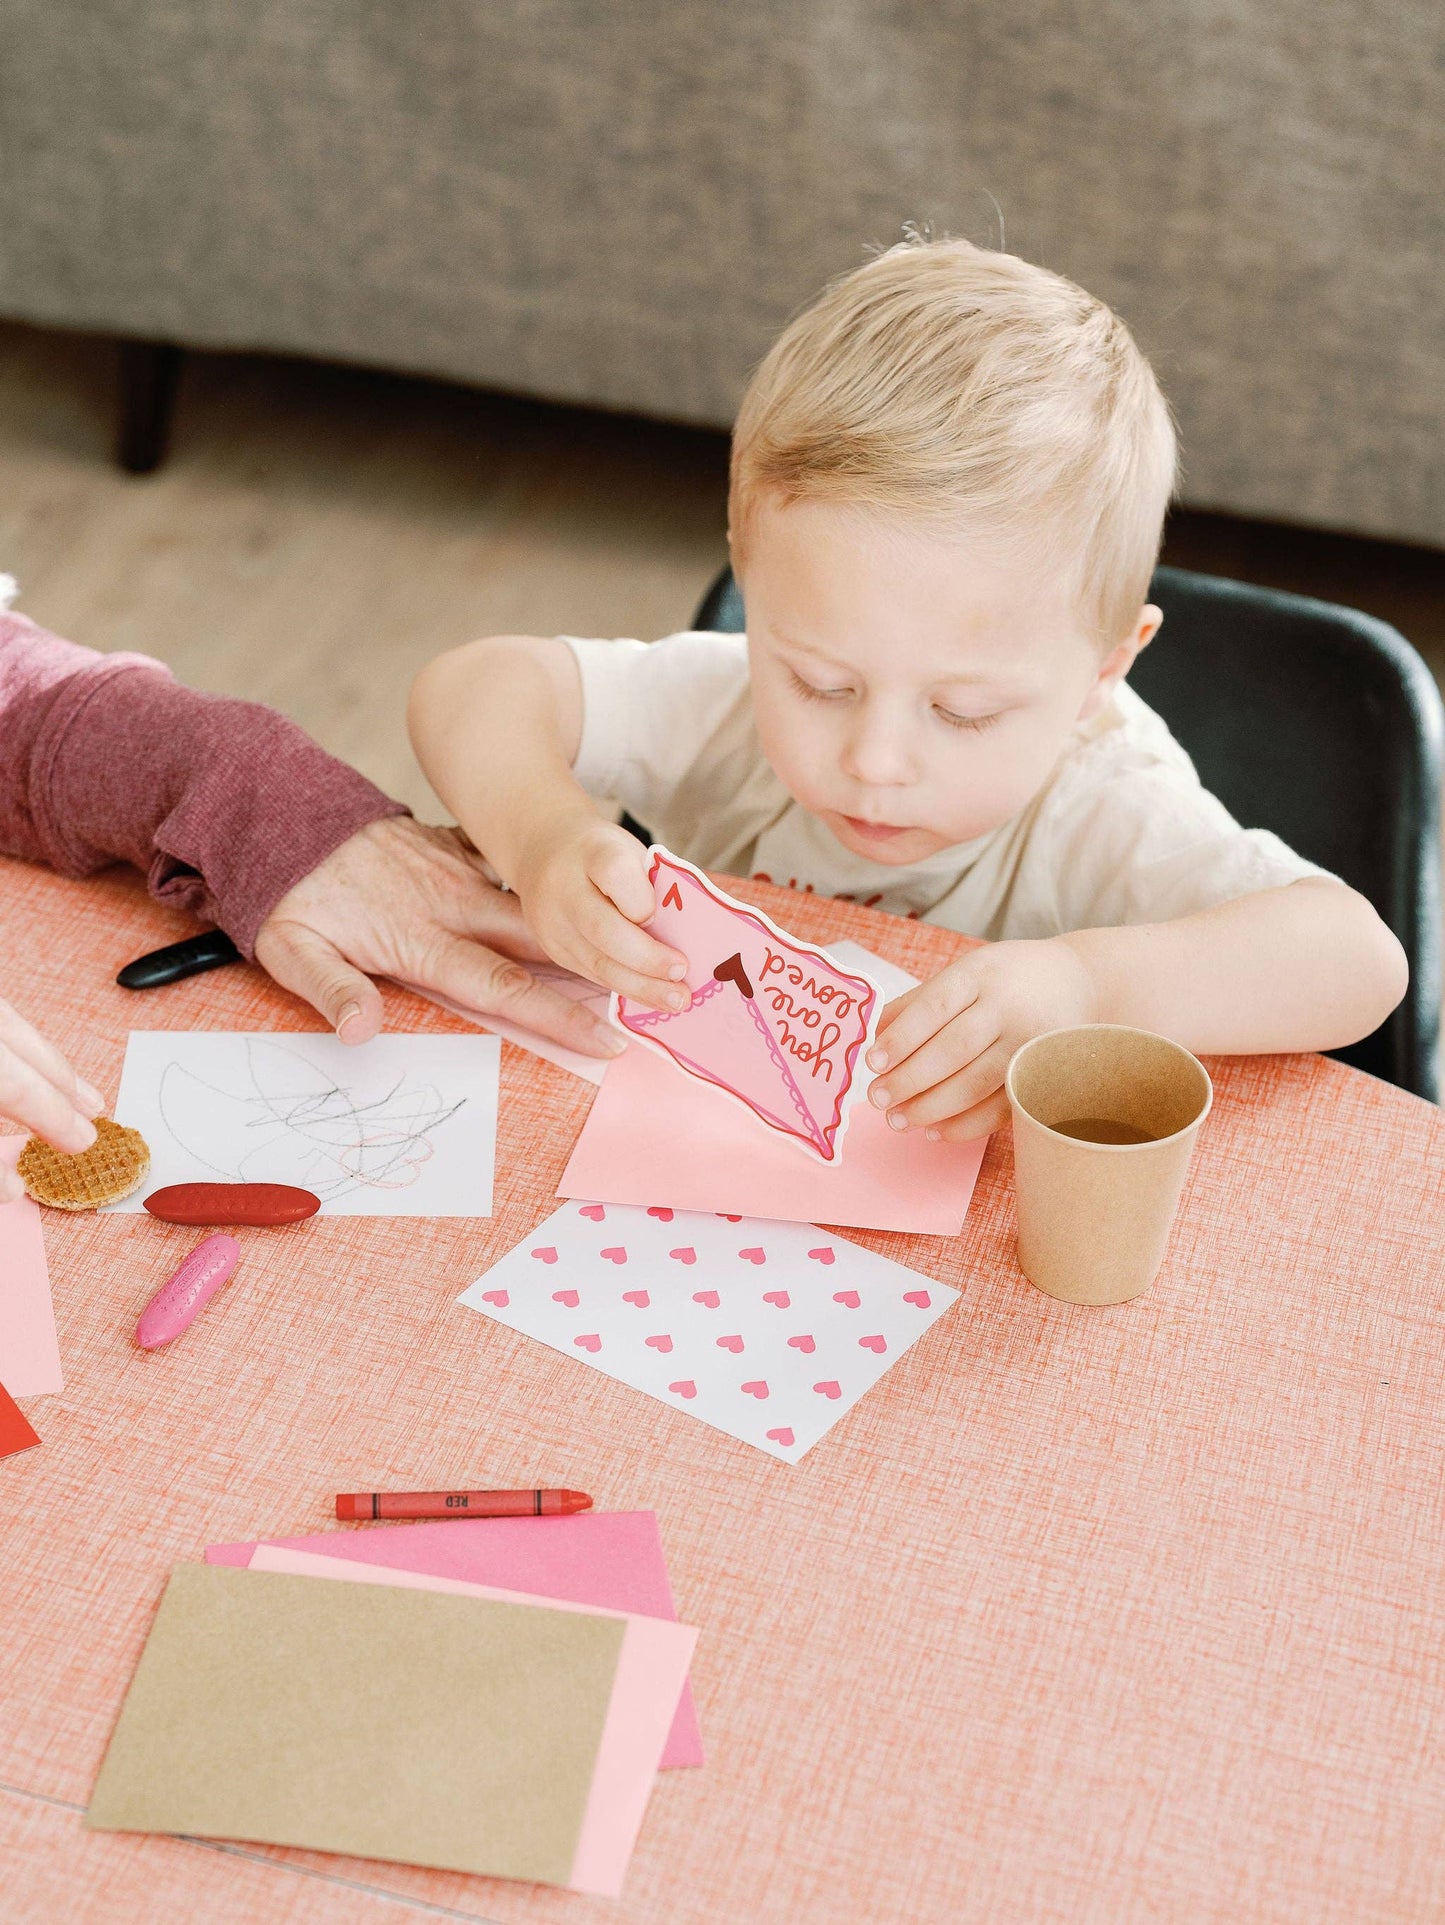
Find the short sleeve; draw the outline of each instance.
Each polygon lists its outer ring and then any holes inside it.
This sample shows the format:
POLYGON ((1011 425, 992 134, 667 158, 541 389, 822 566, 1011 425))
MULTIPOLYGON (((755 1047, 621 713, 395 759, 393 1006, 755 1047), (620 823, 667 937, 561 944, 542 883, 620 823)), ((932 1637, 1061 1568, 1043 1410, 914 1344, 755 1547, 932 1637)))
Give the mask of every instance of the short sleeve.
POLYGON ((582 687, 582 733, 572 772, 591 796, 614 799, 646 825, 658 819, 747 683, 746 641, 742 636, 688 631, 649 644, 633 640, 599 640, 564 637, 577 662, 582 687))
POLYGON ((1094 772, 1081 768, 1053 794, 1038 826, 1040 848, 1052 877, 1054 932, 1172 920, 1251 894, 1330 873, 1302 858, 1270 830, 1242 828, 1221 801, 1202 786, 1189 763, 1181 762, 1094 772))

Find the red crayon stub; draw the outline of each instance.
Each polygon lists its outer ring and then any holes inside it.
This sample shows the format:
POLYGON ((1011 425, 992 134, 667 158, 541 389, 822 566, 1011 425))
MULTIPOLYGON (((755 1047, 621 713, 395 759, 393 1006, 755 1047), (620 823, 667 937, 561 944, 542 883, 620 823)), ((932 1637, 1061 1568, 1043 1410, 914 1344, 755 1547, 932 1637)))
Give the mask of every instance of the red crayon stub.
POLYGON ((320 1211, 320 1199, 307 1189, 281 1184, 196 1182, 167 1186, 152 1193, 144 1199, 145 1210, 162 1221, 197 1226, 236 1225, 278 1227, 305 1220, 320 1211))

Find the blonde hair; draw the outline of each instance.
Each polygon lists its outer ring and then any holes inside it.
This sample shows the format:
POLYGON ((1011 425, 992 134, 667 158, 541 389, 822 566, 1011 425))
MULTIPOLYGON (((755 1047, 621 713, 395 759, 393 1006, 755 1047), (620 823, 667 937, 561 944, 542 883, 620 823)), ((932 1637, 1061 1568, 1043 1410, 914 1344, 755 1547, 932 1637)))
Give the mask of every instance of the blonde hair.
POLYGON ((1152 370, 1124 324, 1107 306, 1053 271, 962 241, 913 237, 836 281, 786 328, 754 374, 737 417, 732 450, 730 513, 735 539, 745 547, 749 518, 759 496, 829 501, 982 529, 1045 562, 1071 571, 1073 593, 1089 630, 1104 647, 1125 638, 1145 602, 1176 473, 1176 441, 1168 408, 1152 370))

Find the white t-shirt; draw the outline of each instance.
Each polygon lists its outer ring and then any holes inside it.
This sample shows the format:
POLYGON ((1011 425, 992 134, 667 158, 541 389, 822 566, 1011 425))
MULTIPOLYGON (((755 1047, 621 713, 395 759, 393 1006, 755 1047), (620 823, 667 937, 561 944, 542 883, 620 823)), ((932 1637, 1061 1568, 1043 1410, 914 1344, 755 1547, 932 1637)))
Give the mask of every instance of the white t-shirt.
POLYGON ((994 831, 904 868, 874 863, 845 849, 824 825, 792 799, 761 751, 752 717, 744 636, 690 631, 654 643, 566 638, 579 664, 584 722, 574 773, 589 795, 616 800, 662 844, 700 867, 863 903, 991 940, 1048 937, 1078 929, 1171 920, 1237 897, 1327 872, 1304 860, 1269 831, 1243 828, 1201 784, 1192 763, 1160 717, 1126 685, 1074 731, 1049 780, 1021 812, 994 831))

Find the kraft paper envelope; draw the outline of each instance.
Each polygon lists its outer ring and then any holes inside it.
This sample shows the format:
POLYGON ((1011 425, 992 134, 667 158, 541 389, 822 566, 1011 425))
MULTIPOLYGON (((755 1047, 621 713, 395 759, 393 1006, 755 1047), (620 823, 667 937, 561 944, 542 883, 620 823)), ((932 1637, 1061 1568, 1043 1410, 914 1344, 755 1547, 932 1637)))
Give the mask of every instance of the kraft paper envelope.
POLYGON ((623 1621, 536 1606, 202 1565, 182 1565, 172 1574, 112 1737, 85 1820, 90 1828, 166 1832, 285 1845, 566 1886, 571 1876, 625 1629, 623 1621))
MULTIPOLYGON (((342 1529, 266 1541, 274 1546, 449 1578, 553 1599, 675 1621, 677 1617, 655 1512, 591 1512, 568 1517, 451 1520, 355 1530, 342 1529)), ((704 1755, 690 1688, 685 1685, 661 1767, 701 1766, 704 1755)), ((212 1545, 204 1552, 206 1563, 246 1567, 257 1547, 253 1541, 212 1545)))
MULTIPOLYGON (((694 1628, 634 1614, 600 1611, 595 1615, 620 1617, 626 1626, 593 1782, 569 1881, 572 1889, 604 1896, 619 1896, 689 1667, 698 1632, 694 1628)), ((380 1584, 528 1604, 550 1601, 502 1589, 260 1544, 253 1553, 250 1568, 343 1581, 380 1584)), ((553 1608, 585 1613, 589 1607, 553 1601, 553 1608)))

